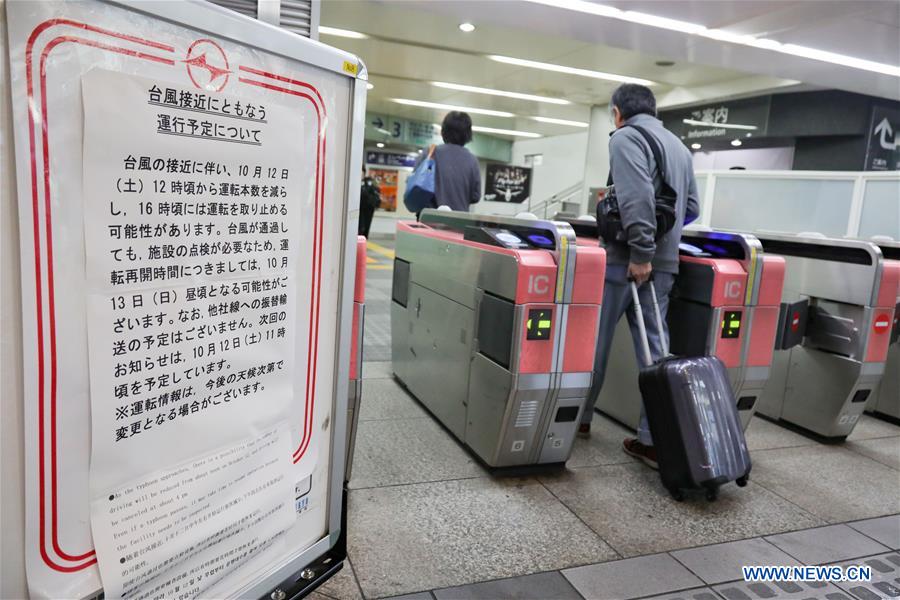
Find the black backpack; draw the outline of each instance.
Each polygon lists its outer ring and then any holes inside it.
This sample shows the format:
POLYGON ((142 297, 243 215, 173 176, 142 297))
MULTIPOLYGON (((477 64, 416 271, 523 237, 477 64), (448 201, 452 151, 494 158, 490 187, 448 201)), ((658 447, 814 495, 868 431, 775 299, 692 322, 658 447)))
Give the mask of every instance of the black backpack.
MULTIPOLYGON (((635 125, 625 125, 638 131, 644 138, 650 147, 660 175, 661 183, 660 189, 655 197, 656 219, 657 226, 655 239, 659 240, 673 228, 676 220, 677 192, 668 184, 666 179, 664 153, 656 140, 643 128, 635 125)), ((627 235, 623 227, 611 171, 605 197, 597 204, 597 215, 598 235, 607 243, 627 244, 627 235)))
POLYGON ((380 190, 379 188, 372 178, 366 177, 362 180, 360 203, 361 207, 366 206, 373 210, 379 208, 381 203, 380 190))

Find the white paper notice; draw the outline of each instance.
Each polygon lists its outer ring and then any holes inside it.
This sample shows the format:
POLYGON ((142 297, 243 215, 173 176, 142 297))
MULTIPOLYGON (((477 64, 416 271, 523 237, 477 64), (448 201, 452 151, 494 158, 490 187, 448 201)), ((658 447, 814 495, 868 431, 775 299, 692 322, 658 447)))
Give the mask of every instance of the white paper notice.
POLYGON ((191 597, 228 571, 215 566, 265 547, 268 539, 290 525, 281 505, 293 510, 295 473, 291 471, 291 432, 282 424, 297 423, 294 383, 297 280, 306 280, 299 266, 299 201, 311 189, 309 159, 295 151, 297 134, 303 135, 303 118, 285 106, 94 69, 84 76, 84 199, 92 432, 90 483, 93 537, 107 597, 191 597))
POLYGON ((271 548, 295 518, 291 493, 293 485, 289 477, 291 451, 287 425, 260 436, 159 472, 120 488, 105 490, 106 498, 91 503, 94 538, 113 541, 114 549, 98 543, 99 564, 106 597, 136 599, 178 599, 195 597, 262 551, 271 548))

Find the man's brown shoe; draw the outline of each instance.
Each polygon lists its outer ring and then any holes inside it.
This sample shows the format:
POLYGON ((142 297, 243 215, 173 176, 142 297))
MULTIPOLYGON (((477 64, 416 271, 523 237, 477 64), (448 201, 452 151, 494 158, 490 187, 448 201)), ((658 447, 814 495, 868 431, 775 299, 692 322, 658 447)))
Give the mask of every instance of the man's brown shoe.
POLYGON ((591 434, 591 427, 590 423, 583 423, 579 425, 577 433, 579 437, 588 438, 591 434))
POLYGON ((623 449, 626 454, 641 460, 648 466, 658 471, 657 455, 654 446, 647 446, 643 444, 635 438, 626 438, 623 443, 623 449))

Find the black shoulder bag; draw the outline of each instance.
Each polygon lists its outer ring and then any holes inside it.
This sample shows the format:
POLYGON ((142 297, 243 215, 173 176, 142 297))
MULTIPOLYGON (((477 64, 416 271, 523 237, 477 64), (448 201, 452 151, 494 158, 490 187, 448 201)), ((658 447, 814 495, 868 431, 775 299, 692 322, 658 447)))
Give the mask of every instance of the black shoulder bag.
MULTIPOLYGON (((660 189, 655 196, 656 227, 655 239, 658 240, 668 233, 674 226, 676 217, 677 193, 668 183, 666 179, 664 154, 659 144, 645 129, 634 125, 627 125, 640 133, 650 147, 660 175, 661 183, 660 189)), ((597 204, 597 220, 599 236, 607 243, 615 242, 623 244, 627 243, 627 235, 623 227, 617 198, 611 172, 610 172, 607 192, 604 198, 597 204)))

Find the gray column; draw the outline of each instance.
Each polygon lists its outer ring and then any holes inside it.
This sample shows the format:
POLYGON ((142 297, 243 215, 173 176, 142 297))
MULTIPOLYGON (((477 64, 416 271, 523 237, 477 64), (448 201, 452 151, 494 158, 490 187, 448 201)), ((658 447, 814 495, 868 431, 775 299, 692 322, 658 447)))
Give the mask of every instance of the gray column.
POLYGON ((609 154, 608 150, 609 134, 614 128, 609 111, 609 105, 594 105, 591 109, 590 124, 588 134, 588 141, 585 162, 583 191, 581 199, 582 207, 582 213, 595 214, 594 205, 588 206, 589 192, 590 188, 606 186, 609 168, 609 154))

